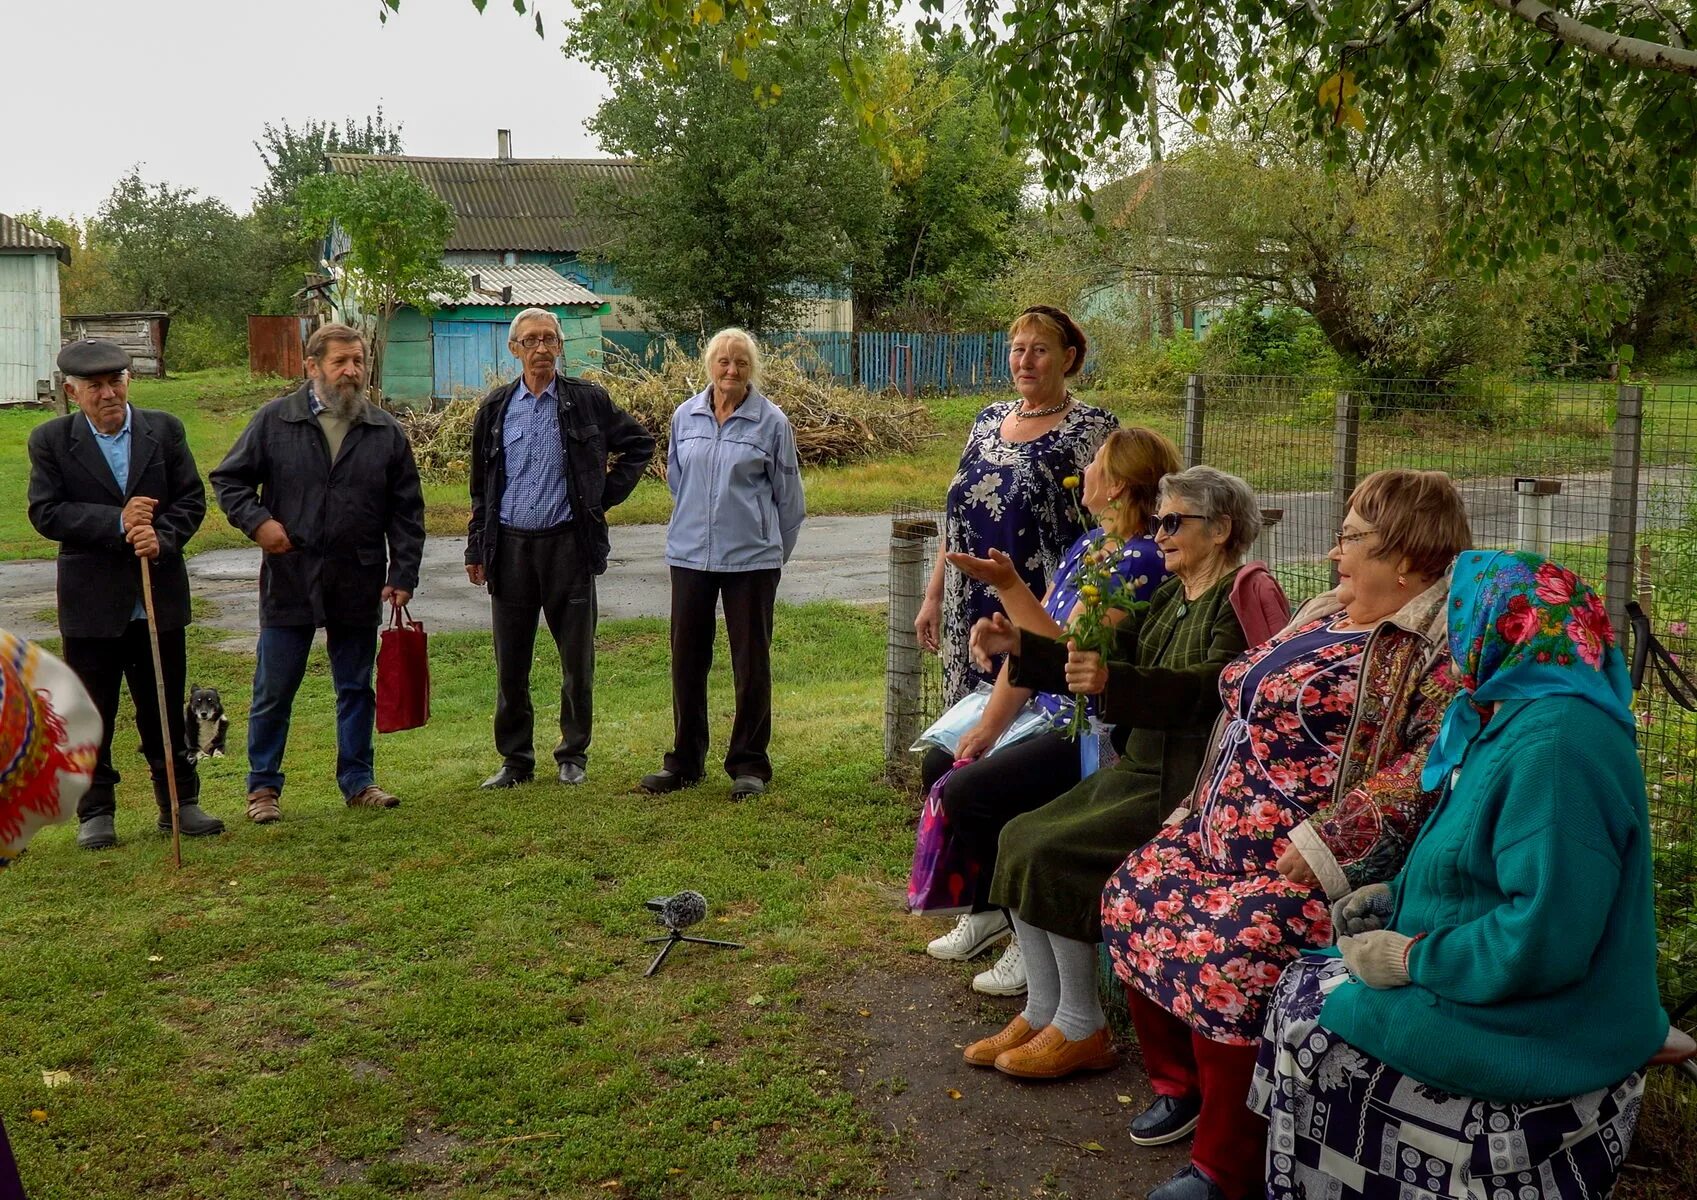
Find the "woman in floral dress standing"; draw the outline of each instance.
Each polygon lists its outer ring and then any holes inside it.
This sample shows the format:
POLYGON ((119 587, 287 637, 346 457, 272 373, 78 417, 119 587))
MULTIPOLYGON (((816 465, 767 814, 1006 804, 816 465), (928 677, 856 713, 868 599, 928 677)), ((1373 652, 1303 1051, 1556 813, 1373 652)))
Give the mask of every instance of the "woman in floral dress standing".
POLYGON ((1358 486, 1332 553, 1340 585, 1306 605, 1285 631, 1239 656, 1219 677, 1224 708, 1188 810, 1181 809, 1111 877, 1101 897, 1103 934, 1115 972, 1129 987, 1131 1015, 1157 1100, 1132 1123, 1132 1140, 1141 1145, 1170 1144, 1196 1129, 1191 1164, 1149 1195, 1151 1200, 1244 1200, 1260 1188, 1266 1123, 1245 1107, 1265 1005, 1286 965, 1300 950, 1331 943, 1329 900, 1393 874, 1431 804, 1417 777, 1451 691, 1445 666, 1447 572, 1456 554, 1472 544, 1464 507, 1450 480, 1439 472, 1385 471, 1358 486))
POLYGON ((968 640, 974 622, 1002 609, 993 587, 945 567, 945 553, 958 553, 986 559, 992 547, 1007 553, 1032 594, 1044 595, 1061 557, 1084 530, 1062 480, 1081 475, 1106 437, 1119 423, 1110 412, 1074 400, 1066 383, 1082 369, 1087 347, 1085 335, 1065 312, 1048 306, 1034 306, 1016 317, 1009 331, 1009 364, 1019 401, 989 404, 976 419, 947 494, 944 535, 915 628, 921 647, 943 657, 944 705, 952 705, 981 684, 993 684, 996 672, 979 670, 970 659, 968 640))

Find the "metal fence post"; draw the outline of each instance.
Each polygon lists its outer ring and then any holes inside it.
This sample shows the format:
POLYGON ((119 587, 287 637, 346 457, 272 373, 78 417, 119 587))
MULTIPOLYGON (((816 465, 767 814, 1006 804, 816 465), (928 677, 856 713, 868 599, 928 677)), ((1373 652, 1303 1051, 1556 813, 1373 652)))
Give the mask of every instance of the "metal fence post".
POLYGON ((1206 400, 1203 376, 1191 373, 1187 379, 1185 389, 1185 420, 1183 450, 1184 463, 1187 468, 1202 464, 1204 451, 1204 429, 1206 400))
POLYGON ((1630 629, 1624 608, 1632 593, 1643 421, 1643 388, 1624 384, 1617 390, 1617 410, 1612 435, 1612 465, 1608 527, 1605 608, 1622 647, 1630 655, 1630 629))
POLYGON ((926 545, 938 532, 936 521, 894 517, 889 545, 887 650, 884 743, 886 777, 900 783, 911 774, 909 748, 922 730, 922 653, 913 628, 926 587, 926 545))
MULTIPOLYGON (((1335 404, 1333 461, 1333 495, 1334 529, 1341 528, 1349 507, 1349 499, 1356 486, 1358 471, 1360 404, 1354 393, 1345 391, 1337 394, 1335 404)), ((1337 583, 1336 563, 1331 563, 1331 574, 1333 586, 1337 583)))

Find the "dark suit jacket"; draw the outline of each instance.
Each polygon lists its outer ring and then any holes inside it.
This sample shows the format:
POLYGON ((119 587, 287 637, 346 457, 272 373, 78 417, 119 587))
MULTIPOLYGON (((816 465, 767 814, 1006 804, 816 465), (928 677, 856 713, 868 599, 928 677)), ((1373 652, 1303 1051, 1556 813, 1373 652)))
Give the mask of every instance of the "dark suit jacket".
POLYGON ((232 525, 251 538, 267 519, 280 521, 295 548, 284 555, 265 554, 260 578, 261 626, 376 625, 381 619, 381 590, 386 584, 410 593, 417 591, 424 539, 424 506, 420 478, 406 434, 393 416, 369 402, 348 433, 333 465, 327 439, 311 411, 310 383, 263 406, 210 477, 218 502, 232 525))
POLYGON ((181 629, 190 622, 189 584, 182 551, 203 521, 206 511, 205 491, 180 420, 172 414, 132 406, 129 474, 126 486, 120 488, 98 446, 87 418, 79 410, 34 428, 27 443, 31 466, 27 508, 31 523, 42 536, 60 543, 57 574, 60 631, 64 637, 122 637, 142 592, 139 561, 120 530, 120 514, 127 499, 140 495, 160 501, 153 518, 161 553, 151 566, 157 628, 165 631, 181 629))

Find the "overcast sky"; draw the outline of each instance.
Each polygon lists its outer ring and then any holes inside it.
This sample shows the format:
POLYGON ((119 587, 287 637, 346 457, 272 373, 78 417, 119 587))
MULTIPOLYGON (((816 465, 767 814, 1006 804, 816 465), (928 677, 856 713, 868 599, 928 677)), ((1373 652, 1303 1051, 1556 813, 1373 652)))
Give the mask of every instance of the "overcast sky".
POLYGON ((492 0, 481 18, 468 0, 406 0, 385 25, 378 21, 378 0, 147 0, 3 0, 0 35, 8 50, 0 74, 0 214, 40 209, 52 215, 91 215, 131 163, 140 163, 144 179, 197 188, 244 212, 264 172, 253 144, 268 121, 362 117, 381 104, 388 119, 401 125, 407 154, 493 157, 497 128, 511 128, 517 157, 594 156, 601 153, 584 125, 607 90, 601 76, 561 54, 558 24, 568 0, 543 0, 552 27, 546 41, 503 0, 492 0))

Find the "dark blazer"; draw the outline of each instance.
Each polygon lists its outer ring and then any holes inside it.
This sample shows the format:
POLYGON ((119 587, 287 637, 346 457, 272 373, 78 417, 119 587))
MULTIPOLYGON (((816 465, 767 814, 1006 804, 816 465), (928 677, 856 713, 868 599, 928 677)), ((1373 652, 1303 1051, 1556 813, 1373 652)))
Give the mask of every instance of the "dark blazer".
MULTIPOLYGON (((595 575, 605 571, 610 548, 605 512, 630 496, 655 451, 655 438, 633 417, 617 406, 602 387, 558 374, 556 390, 572 520, 583 553, 595 575)), ((501 502, 506 483, 502 428, 507 408, 523 377, 490 391, 474 417, 470 466, 471 514, 464 562, 492 568, 498 552, 501 502)))
POLYGON ((381 619, 381 591, 385 585, 412 592, 417 590, 424 538, 424 505, 419 475, 407 436, 393 416, 371 403, 349 430, 333 467, 327 438, 311 411, 310 383, 265 405, 255 415, 210 478, 218 503, 232 525, 251 538, 267 519, 280 521, 295 548, 283 555, 265 554, 260 581, 260 626, 376 625, 381 619))
POLYGON ((86 416, 80 411, 45 422, 32 431, 28 443, 31 472, 28 491, 28 519, 41 536, 59 543, 57 578, 60 629, 63 637, 122 637, 141 595, 141 564, 120 530, 120 515, 126 500, 139 495, 159 500, 153 519, 161 550, 151 569, 157 629, 180 630, 190 623, 189 587, 183 548, 200 526, 206 513, 205 491, 180 420, 173 414, 131 406, 130 475, 121 489, 98 446, 86 416))

